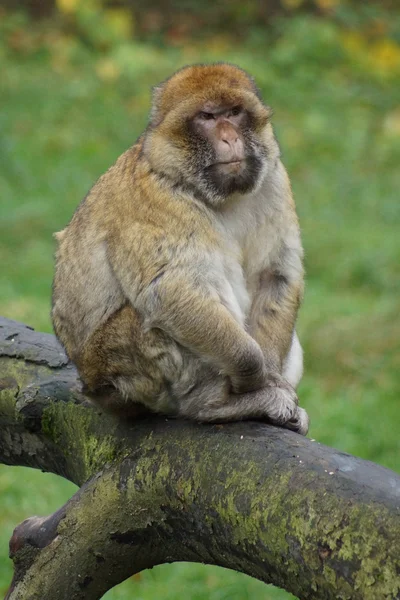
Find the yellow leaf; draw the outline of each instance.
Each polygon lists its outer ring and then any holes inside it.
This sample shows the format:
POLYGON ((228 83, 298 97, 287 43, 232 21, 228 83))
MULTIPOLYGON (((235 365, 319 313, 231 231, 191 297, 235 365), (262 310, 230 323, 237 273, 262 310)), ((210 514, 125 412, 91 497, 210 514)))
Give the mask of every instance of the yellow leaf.
POLYGON ((59 10, 64 13, 72 13, 76 12, 76 10, 79 4, 80 0, 56 0, 56 5, 59 10))
POLYGON ((400 45, 388 38, 382 38, 372 43, 366 37, 359 33, 349 32, 342 35, 343 46, 350 56, 366 68, 380 75, 386 76, 397 75, 400 70, 400 45))
POLYGON ((360 33, 354 32, 345 32, 342 36, 343 45, 344 47, 350 55, 363 53, 365 49, 365 41, 363 37, 360 33))
POLYGON ((314 0, 317 7, 323 11, 328 11, 333 9, 340 4, 341 0, 314 0))
POLYGON ((133 31, 133 23, 132 14, 130 10, 121 8, 112 8, 104 11, 106 23, 109 29, 114 33, 116 37, 125 39, 129 39, 132 35, 133 31))
POLYGON ((375 43, 372 47, 369 53, 369 58, 377 69, 388 72, 400 70, 400 46, 395 42, 389 39, 384 39, 375 43))
POLYGON ((82 9, 91 9, 100 8, 102 1, 100 0, 56 0, 56 5, 58 9, 62 12, 67 14, 71 14, 76 12, 82 9))
POLYGON ((95 69, 97 74, 99 78, 105 81, 115 81, 120 75, 120 69, 114 60, 108 58, 104 58, 97 61, 95 69))

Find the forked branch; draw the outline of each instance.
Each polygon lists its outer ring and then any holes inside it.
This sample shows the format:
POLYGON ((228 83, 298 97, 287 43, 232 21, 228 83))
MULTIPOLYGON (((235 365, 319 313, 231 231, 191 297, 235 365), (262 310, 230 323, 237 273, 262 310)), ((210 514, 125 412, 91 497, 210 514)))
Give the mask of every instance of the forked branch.
POLYGON ((224 425, 205 425, 155 418, 123 423, 94 409, 83 396, 75 372, 52 335, 36 333, 22 324, 2 319, 0 325, 0 461, 7 464, 25 465, 56 473, 82 486, 66 505, 49 517, 29 519, 16 528, 9 547, 16 569, 7 600, 96 600, 110 588, 135 573, 161 563, 186 560, 219 565, 240 571, 281 587, 304 599, 386 600, 400 598, 400 477, 387 469, 328 448, 285 430, 253 422, 224 425))

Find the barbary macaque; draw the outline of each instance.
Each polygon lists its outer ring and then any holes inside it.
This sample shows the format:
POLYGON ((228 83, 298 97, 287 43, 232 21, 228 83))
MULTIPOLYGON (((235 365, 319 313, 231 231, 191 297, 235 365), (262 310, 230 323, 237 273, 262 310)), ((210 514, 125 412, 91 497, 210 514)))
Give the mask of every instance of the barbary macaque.
POLYGON ((56 236, 58 240, 52 314, 55 332, 78 369, 88 394, 103 407, 130 416, 140 404, 157 413, 209 422, 258 419, 307 434, 309 417, 299 405, 295 389, 302 375, 302 351, 294 326, 303 291, 302 245, 291 187, 270 122, 271 111, 262 101, 253 79, 242 69, 226 63, 186 66, 155 89, 149 125, 141 136, 96 183, 76 211, 69 225, 56 236))

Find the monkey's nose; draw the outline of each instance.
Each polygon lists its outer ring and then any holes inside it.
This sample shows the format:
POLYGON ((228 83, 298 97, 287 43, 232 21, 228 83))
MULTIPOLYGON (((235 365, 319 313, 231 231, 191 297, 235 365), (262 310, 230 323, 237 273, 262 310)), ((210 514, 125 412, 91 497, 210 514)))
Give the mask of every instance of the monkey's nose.
POLYGON ((231 150, 234 150, 237 145, 239 141, 239 136, 235 133, 237 132, 223 132, 221 136, 221 141, 228 145, 231 150))
POLYGON ((217 140, 216 148, 218 160, 227 162, 235 160, 242 160, 244 156, 244 147, 243 142, 240 136, 240 132, 229 123, 224 122, 219 125, 216 132, 217 140))

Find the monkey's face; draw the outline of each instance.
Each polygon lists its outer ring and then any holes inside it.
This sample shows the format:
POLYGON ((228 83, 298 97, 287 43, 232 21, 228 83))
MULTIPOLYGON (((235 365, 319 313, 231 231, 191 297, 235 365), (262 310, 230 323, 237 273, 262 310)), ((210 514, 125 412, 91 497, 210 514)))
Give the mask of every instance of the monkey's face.
POLYGON ((251 117, 242 105, 227 106, 221 103, 207 102, 188 122, 187 142, 190 147, 189 154, 195 157, 196 165, 193 180, 193 184, 199 188, 207 198, 214 203, 220 199, 224 199, 235 192, 245 193, 254 189, 260 178, 266 158, 266 148, 259 143, 251 127, 251 117))
POLYGON ((250 77, 239 68, 225 64, 197 65, 183 69, 155 91, 152 121, 145 145, 145 150, 155 171, 171 179, 173 184, 192 193, 207 203, 214 205, 222 204, 231 194, 250 192, 257 187, 268 169, 268 164, 275 161, 278 151, 269 120, 270 110, 262 104, 257 89, 250 77))

